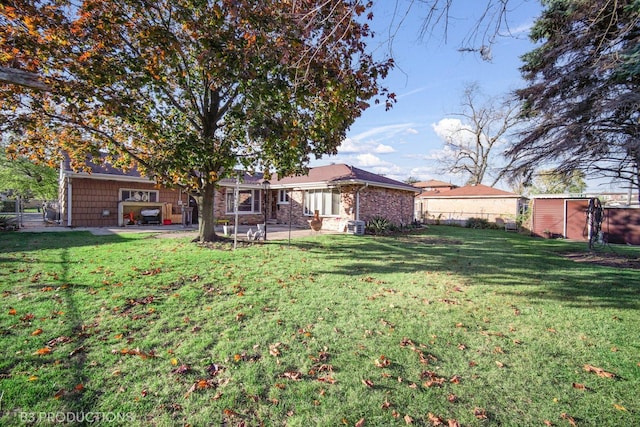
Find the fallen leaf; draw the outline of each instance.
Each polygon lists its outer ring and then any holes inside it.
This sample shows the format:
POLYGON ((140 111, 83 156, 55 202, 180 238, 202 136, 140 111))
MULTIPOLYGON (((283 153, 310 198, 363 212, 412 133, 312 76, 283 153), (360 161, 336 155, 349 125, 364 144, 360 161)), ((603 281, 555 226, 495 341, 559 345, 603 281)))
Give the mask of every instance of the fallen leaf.
POLYGON ((375 366, 382 368, 388 367, 391 363, 389 359, 388 359, 383 355, 382 354, 379 358, 374 361, 375 366))
POLYGON ((44 331, 40 328, 39 328, 35 330, 31 333, 32 336, 36 336, 41 334, 44 331))
POLYGON ((59 398, 65 395, 66 391, 64 388, 59 390, 54 394, 54 398, 56 399, 60 399, 59 398))
POLYGON ((84 389, 84 385, 81 383, 78 384, 74 387, 75 391, 80 392, 84 389))
POLYGON ((32 382, 33 381, 37 381, 38 379, 38 377, 34 375, 33 375, 29 377, 28 380, 28 381, 32 382))
POLYGON ((171 365, 176 366, 178 364, 178 360, 176 358, 172 358, 170 361, 171 365))
POLYGON ((14 308, 10 308, 8 312, 9 315, 16 315, 17 313, 16 309, 14 308))
POLYGON ((20 320, 24 322, 28 322, 34 319, 35 315, 31 313, 27 313, 27 314, 21 317, 20 320))
POLYGON ((434 415, 434 414, 429 412, 427 416, 429 421, 430 422, 432 426, 439 426, 443 425, 443 419, 438 416, 434 415))
POLYGON ((366 387, 370 388, 374 387, 374 383, 370 380, 366 379, 363 379, 362 382, 366 387))
POLYGON ((573 427, 577 426, 577 425, 574 418, 565 413, 562 413, 560 417, 568 421, 570 425, 575 426, 573 427))
POLYGON ((281 345, 281 343, 279 342, 269 346, 269 354, 275 357, 277 357, 281 355, 279 348, 281 345))
POLYGON ((478 419, 487 419, 487 417, 485 409, 476 407, 474 410, 474 416, 478 419))
POLYGON ((361 427, 365 425, 365 418, 361 418, 358 422, 355 423, 355 427, 361 427))
POLYGON ((542 422, 546 425, 544 426, 550 427, 554 426, 553 425, 549 420, 544 420, 544 422, 542 422))
POLYGON ((413 424, 413 419, 414 418, 410 417, 408 414, 404 416, 404 420, 407 425, 413 424))
POLYGON ((460 427, 460 425, 458 421, 454 419, 449 419, 448 422, 448 427, 460 427))
POLYGON ((498 361, 495 362, 496 364, 499 368, 503 368, 504 366, 504 364, 502 362, 498 361))
POLYGON ((617 404, 613 404, 614 408, 621 411, 627 411, 627 409, 626 408, 622 406, 617 404))
POLYGON ((189 365, 183 364, 171 371, 174 374, 185 374, 189 372, 190 372, 191 369, 189 365))
POLYGON ((230 417, 234 417, 238 415, 239 414, 234 411, 229 409, 224 409, 223 413, 225 414, 223 415, 230 417))
POLYGON ((449 394, 447 400, 451 403, 456 403, 458 401, 458 397, 454 394, 449 394))
POLYGON ((51 353, 51 348, 48 347, 44 347, 37 350, 37 351, 32 354, 36 355, 46 355, 51 353))
POLYGON ((573 388, 581 390, 588 390, 588 389, 584 384, 578 383, 572 383, 573 388))
POLYGON ((301 372, 293 371, 288 371, 283 374, 284 377, 296 381, 298 381, 302 379, 302 374, 301 372))
POLYGON ((616 374, 609 372, 606 371, 601 368, 596 367, 591 365, 585 364, 583 368, 585 371, 590 372, 596 373, 599 376, 603 378, 612 378, 616 377, 616 374))
POLYGON ((216 364, 212 363, 206 369, 208 373, 212 376, 215 376, 222 372, 223 369, 224 368, 216 364))

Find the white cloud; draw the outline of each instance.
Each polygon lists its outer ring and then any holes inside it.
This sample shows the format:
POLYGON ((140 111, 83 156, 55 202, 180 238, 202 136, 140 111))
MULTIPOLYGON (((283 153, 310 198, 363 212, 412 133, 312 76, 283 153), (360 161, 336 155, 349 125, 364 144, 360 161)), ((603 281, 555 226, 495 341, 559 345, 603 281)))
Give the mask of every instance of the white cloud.
POLYGON ((414 123, 401 123, 391 125, 379 126, 349 137, 342 142, 338 150, 340 154, 365 153, 388 154, 397 152, 393 145, 404 143, 403 136, 419 134, 414 123))
POLYGON ((432 128, 438 137, 445 141, 449 140, 454 135, 458 133, 464 129, 463 123, 460 119, 450 118, 443 118, 439 122, 432 124, 432 128))
POLYGON ((359 142, 351 138, 345 138, 347 139, 343 140, 338 150, 342 153, 355 153, 359 152, 363 149, 362 148, 358 143, 359 142))
POLYGON ((362 154, 357 156, 358 166, 366 167, 370 167, 379 165, 382 163, 380 159, 376 156, 372 154, 368 153, 366 154, 362 154))
POLYGON ((394 153, 396 150, 392 147, 388 145, 380 144, 379 144, 375 147, 374 152, 378 154, 383 154, 394 153))

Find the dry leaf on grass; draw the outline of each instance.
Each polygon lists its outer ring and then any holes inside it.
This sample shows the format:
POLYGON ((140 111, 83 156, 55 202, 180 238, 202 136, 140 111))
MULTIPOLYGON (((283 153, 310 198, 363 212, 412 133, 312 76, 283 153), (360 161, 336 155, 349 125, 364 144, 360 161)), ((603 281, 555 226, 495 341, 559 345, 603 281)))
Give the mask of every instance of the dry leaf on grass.
POLYGON ((616 374, 609 372, 605 371, 604 369, 593 366, 594 365, 585 364, 583 367, 584 370, 588 372, 592 372, 603 378, 612 378, 616 377, 616 374))

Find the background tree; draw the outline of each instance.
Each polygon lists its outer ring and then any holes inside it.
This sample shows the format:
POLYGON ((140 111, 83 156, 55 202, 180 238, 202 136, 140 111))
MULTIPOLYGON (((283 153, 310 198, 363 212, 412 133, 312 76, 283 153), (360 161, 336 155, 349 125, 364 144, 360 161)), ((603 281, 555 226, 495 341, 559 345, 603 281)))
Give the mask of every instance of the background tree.
POLYGON ((4 150, 0 150, 0 192, 10 192, 18 196, 47 200, 57 199, 57 190, 58 170, 45 165, 37 165, 23 158, 12 160, 7 159, 4 150))
POLYGON ((533 184, 531 190, 531 194, 578 194, 583 193, 586 189, 585 176, 584 172, 577 170, 568 175, 562 174, 552 170, 544 170, 536 173, 533 179, 533 184))
POLYGON ((562 174, 569 174, 576 169, 626 182, 632 187, 640 189, 640 54, 640 2, 636 0, 617 1, 607 0, 577 1, 573 0, 544 1, 546 8, 531 32, 532 41, 540 43, 539 47, 524 56, 523 74, 529 85, 517 93, 525 103, 524 113, 532 119, 532 125, 523 134, 521 140, 510 149, 509 154, 517 159, 515 171, 532 176, 533 170, 541 164, 551 165, 562 174))
POLYGON ((18 136, 8 148, 12 155, 52 160, 64 150, 76 166, 82 166, 87 153, 109 152, 106 160, 120 167, 130 167, 135 161, 146 175, 166 185, 178 185, 188 190, 199 201, 199 240, 215 239, 213 199, 216 183, 238 166, 286 175, 304 172, 310 158, 335 153, 348 128, 374 98, 390 105, 394 97, 378 85, 393 64, 389 59, 378 63, 366 50, 366 40, 372 35, 366 22, 371 17, 365 5, 356 0, 301 1, 161 0, 145 2, 84 0, 79 6, 66 1, 38 3, 26 0, 16 0, 0 7, 3 25, 0 31, 2 46, 1 66, 18 68, 40 76, 50 91, 38 91, 26 86, 4 85, 0 94, 0 129, 12 129, 18 136))
POLYGON ((478 85, 474 83, 466 86, 462 101, 462 112, 455 114, 462 119, 444 119, 434 126, 435 130, 445 141, 444 149, 438 159, 440 166, 440 173, 449 173, 466 177, 466 185, 482 184, 486 179, 491 179, 490 186, 495 186, 505 175, 510 165, 503 155, 504 149, 507 145, 507 137, 520 122, 519 109, 519 104, 510 100, 499 103, 493 100, 481 99, 478 85))
POLYGON ((20 196, 24 198, 33 198, 45 200, 49 200, 56 199, 58 190, 58 172, 56 168, 41 164, 37 164, 26 159, 20 158, 11 160, 7 154, 6 149, 6 142, 0 141, 0 192, 5 192, 20 196))

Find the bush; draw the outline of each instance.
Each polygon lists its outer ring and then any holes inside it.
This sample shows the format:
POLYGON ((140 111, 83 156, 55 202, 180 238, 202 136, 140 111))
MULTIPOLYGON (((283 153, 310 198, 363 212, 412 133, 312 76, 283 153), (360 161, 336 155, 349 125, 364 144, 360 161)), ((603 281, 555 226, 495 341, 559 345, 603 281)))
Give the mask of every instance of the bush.
POLYGON ((367 223, 366 228, 367 232, 374 234, 385 234, 392 231, 392 226, 391 222, 387 219, 383 217, 374 217, 367 223))
POLYGON ((16 201, 10 200, 6 200, 4 201, 0 201, 0 212, 8 212, 10 213, 15 212, 16 208, 16 201))
POLYGON ((469 218, 466 223, 466 227, 468 228, 479 229, 488 229, 495 228, 495 225, 490 223, 489 222, 488 220, 481 218, 469 218))
POLYGON ((18 229, 17 225, 16 220, 14 217, 5 215, 1 215, 0 218, 0 231, 14 231, 18 229))

